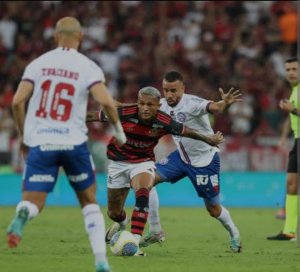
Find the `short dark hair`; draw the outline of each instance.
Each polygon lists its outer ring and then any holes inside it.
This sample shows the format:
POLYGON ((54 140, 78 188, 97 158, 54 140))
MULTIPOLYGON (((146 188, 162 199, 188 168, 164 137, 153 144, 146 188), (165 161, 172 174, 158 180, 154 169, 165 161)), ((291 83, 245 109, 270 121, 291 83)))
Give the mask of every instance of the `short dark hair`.
POLYGON ((168 71, 170 72, 166 72, 164 75, 163 79, 169 82, 173 82, 177 80, 181 81, 181 82, 183 81, 183 77, 181 73, 177 71, 168 71))
POLYGON ((299 60, 295 57, 291 57, 293 58, 286 59, 285 62, 286 63, 298 62, 299 60))

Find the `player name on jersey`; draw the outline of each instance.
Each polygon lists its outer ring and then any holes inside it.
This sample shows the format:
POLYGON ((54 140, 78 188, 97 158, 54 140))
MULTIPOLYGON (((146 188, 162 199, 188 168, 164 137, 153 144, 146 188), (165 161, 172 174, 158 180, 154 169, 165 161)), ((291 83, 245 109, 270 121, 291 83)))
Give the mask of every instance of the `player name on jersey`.
POLYGON ((55 76, 69 78, 71 79, 78 80, 79 76, 79 73, 70 71, 68 70, 63 69, 49 68, 42 68, 42 75, 45 76, 50 76, 48 75, 55 76))

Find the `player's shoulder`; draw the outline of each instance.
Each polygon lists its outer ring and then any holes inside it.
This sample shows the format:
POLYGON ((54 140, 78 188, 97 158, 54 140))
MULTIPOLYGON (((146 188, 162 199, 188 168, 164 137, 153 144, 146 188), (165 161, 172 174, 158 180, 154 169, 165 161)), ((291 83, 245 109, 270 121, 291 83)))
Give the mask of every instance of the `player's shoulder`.
POLYGON ((157 113, 156 117, 156 121, 161 122, 159 123, 167 124, 167 125, 171 123, 172 119, 171 116, 161 110, 158 110, 157 113))
POLYGON ((97 69, 101 69, 99 65, 93 60, 88 57, 82 53, 78 51, 76 51, 76 56, 78 60, 84 68, 85 69, 89 69, 93 70, 97 69))
POLYGON ((128 117, 134 115, 138 113, 138 107, 135 103, 134 105, 122 106, 118 108, 118 110, 121 114, 123 117, 128 116, 128 117))
POLYGON ((51 51, 48 51, 39 56, 31 61, 27 66, 35 66, 39 65, 44 62, 48 59, 52 57, 53 53, 54 50, 49 50, 51 51))

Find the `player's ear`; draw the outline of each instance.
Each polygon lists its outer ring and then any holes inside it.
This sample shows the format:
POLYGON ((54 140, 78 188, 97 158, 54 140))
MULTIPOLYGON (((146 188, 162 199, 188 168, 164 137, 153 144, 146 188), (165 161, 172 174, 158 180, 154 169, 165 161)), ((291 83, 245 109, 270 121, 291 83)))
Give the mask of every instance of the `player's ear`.
POLYGON ((59 40, 59 34, 56 30, 54 33, 54 39, 57 44, 59 40))
POLYGON ((83 40, 84 36, 84 32, 82 31, 80 31, 79 36, 79 41, 81 42, 83 40))

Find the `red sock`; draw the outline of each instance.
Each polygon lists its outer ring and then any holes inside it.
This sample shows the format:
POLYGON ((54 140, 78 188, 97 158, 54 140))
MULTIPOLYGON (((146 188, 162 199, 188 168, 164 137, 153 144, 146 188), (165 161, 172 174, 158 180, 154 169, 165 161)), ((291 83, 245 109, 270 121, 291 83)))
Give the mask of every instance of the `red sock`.
POLYGON ((149 190, 145 188, 143 188, 136 191, 136 205, 131 218, 131 232, 134 234, 142 235, 148 217, 149 197, 149 190))

